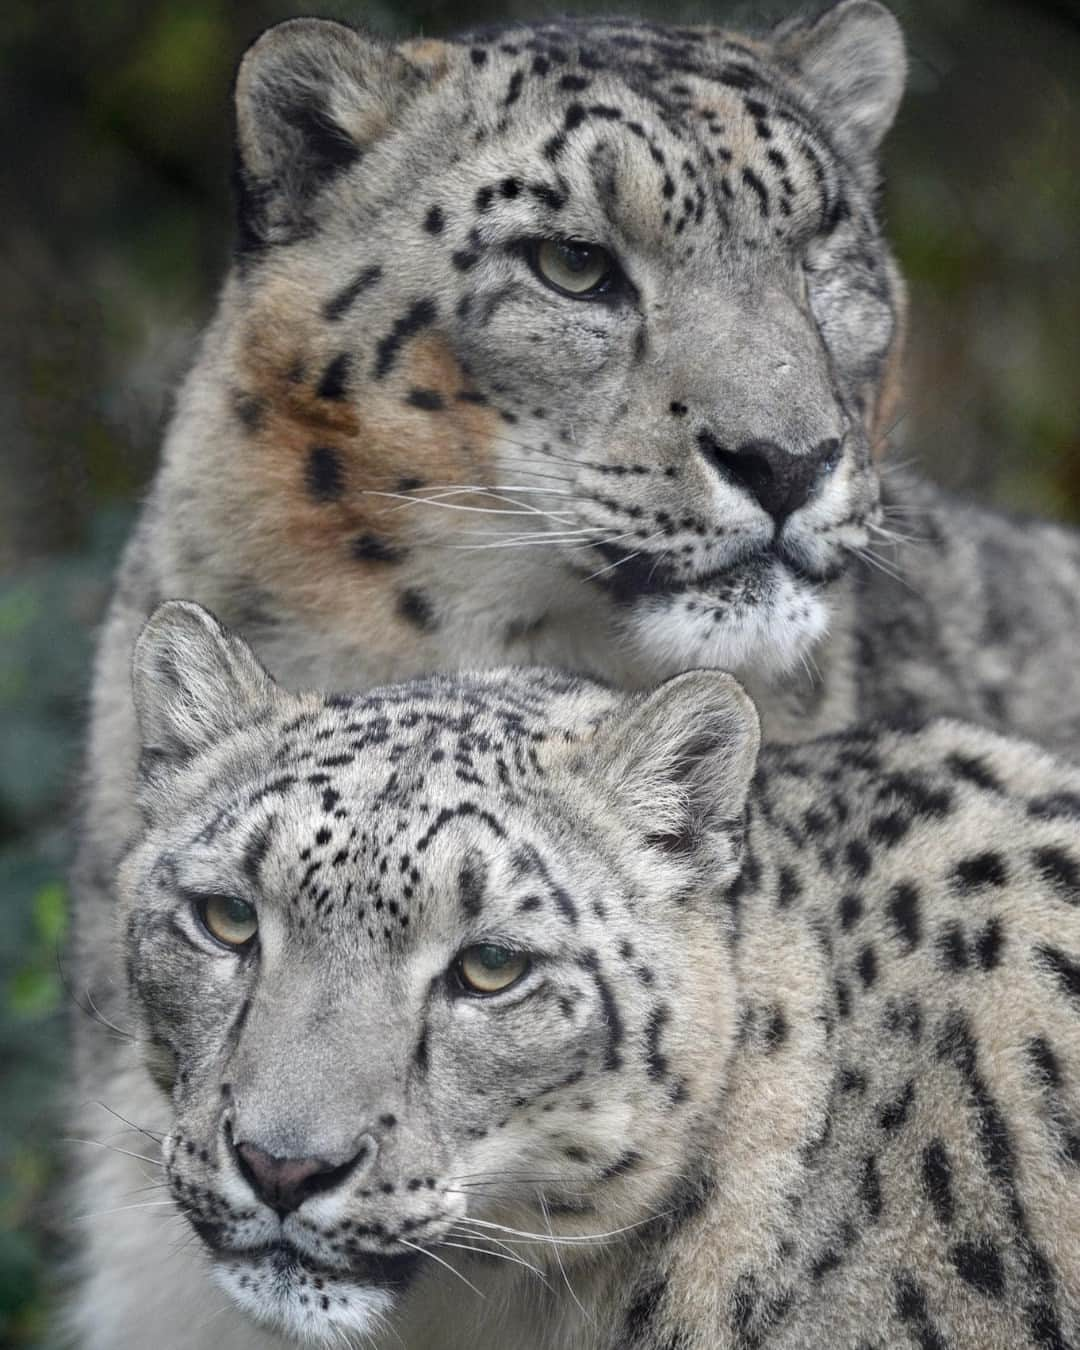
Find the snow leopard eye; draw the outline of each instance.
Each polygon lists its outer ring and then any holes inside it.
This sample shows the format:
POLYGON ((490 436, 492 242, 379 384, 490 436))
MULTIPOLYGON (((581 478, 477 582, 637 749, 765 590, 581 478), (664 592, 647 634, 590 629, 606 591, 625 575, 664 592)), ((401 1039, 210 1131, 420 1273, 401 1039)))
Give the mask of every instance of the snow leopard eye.
POLYGON ((200 921, 211 937, 223 945, 237 949, 247 947, 254 938, 258 929, 257 915, 252 905, 236 897, 220 895, 202 896, 195 904, 200 921))
POLYGON ((582 241, 545 239, 537 241, 532 246, 530 260, 538 276, 550 287, 560 293, 575 298, 589 298, 605 292, 616 272, 614 260, 609 252, 600 246, 582 241))
POLYGON ((484 943, 475 945, 464 950, 458 958, 457 973, 464 986, 472 992, 487 995, 501 992, 520 980, 530 967, 527 955, 497 945, 484 943))

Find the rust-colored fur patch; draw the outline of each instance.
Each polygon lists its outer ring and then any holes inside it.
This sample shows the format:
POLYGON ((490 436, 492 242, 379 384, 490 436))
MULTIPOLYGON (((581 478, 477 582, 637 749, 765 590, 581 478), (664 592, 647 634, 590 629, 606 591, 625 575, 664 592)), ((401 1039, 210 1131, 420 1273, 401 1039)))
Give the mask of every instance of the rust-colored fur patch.
MULTIPOLYGON (((257 304, 237 360, 243 396, 257 401, 262 411, 257 428, 236 441, 236 504, 245 567, 291 608, 341 619, 350 612, 370 623, 373 611, 392 614, 394 563, 405 558, 414 542, 423 548, 474 523, 467 514, 409 505, 402 497, 424 498, 426 489, 465 488, 492 481, 498 414, 472 398, 468 379, 444 336, 426 332, 410 344, 395 371, 383 382, 367 378, 370 353, 351 353, 345 397, 320 396, 319 381, 329 362, 342 355, 319 317, 311 290, 283 277, 271 283, 257 304)), ((469 505, 469 495, 454 500, 469 505)))
POLYGON ((455 49, 450 44, 434 39, 417 38, 405 41, 399 44, 397 49, 408 61, 421 68, 432 78, 437 79, 447 72, 455 49))

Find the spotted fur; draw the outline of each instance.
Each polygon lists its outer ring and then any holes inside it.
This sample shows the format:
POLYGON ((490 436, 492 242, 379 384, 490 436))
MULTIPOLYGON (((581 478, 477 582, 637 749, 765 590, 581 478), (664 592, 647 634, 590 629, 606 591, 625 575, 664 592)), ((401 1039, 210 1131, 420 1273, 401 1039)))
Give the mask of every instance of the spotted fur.
MULTIPOLYGON (((303 1341, 329 1341, 339 1333, 381 1348, 643 1350, 913 1345, 988 1350, 1080 1345, 1080 845, 1080 773, 1030 746, 947 720, 914 732, 858 731, 763 754, 754 776, 758 731, 753 706, 729 675, 681 675, 646 698, 540 670, 436 677, 353 697, 281 693, 240 643, 195 606, 170 604, 153 618, 136 651, 136 696, 143 736, 142 831, 122 869, 119 922, 131 983, 135 1044, 163 1090, 139 1118, 163 1133, 164 1178, 204 1255, 176 1249, 177 1229, 137 1212, 124 1222, 144 1237, 126 1274, 163 1347, 255 1344, 246 1317, 303 1341), (486 940, 532 954, 532 969, 502 994, 467 994, 454 973, 457 953, 486 940), (259 911, 257 946, 240 954, 217 945, 195 917, 199 895, 238 894, 259 911), (251 1146, 277 1158, 319 1159, 319 1182, 282 1205, 242 1162, 251 1146), (205 1259, 233 1304, 192 1333, 181 1298, 214 1308, 201 1273, 205 1259)), ((142 1337, 119 1314, 104 1316, 89 1344, 127 1348, 142 1337)), ((111 1166, 135 1186, 139 1169, 123 1157, 111 1166)))
MULTIPOLYGON (((872 0, 845 0, 832 11, 755 37, 621 20, 536 23, 392 46, 336 24, 298 19, 268 31, 243 58, 236 86, 239 225, 236 258, 166 440, 162 466, 122 566, 95 673, 84 826, 76 874, 75 982, 86 1007, 123 1026, 127 999, 111 928, 115 864, 139 823, 132 789, 139 744, 126 676, 136 634, 159 599, 184 595, 207 604, 244 634, 286 687, 363 688, 427 671, 530 662, 575 669, 632 689, 695 666, 735 669, 755 694, 770 740, 800 740, 879 716, 959 715, 1071 749, 1080 744, 1074 635, 1080 618, 1080 549, 1074 534, 968 510, 900 477, 882 489, 877 461, 891 420, 903 323, 902 287, 875 215, 876 151, 899 102, 905 63, 896 22, 872 0), (530 270, 528 242, 542 237, 595 239, 619 259, 618 285, 591 303, 555 295, 530 270), (861 556, 896 520, 913 537, 881 561, 861 556)), ((79 1041, 79 1099, 92 1099, 124 1075, 115 1048, 88 1020, 79 1041)))

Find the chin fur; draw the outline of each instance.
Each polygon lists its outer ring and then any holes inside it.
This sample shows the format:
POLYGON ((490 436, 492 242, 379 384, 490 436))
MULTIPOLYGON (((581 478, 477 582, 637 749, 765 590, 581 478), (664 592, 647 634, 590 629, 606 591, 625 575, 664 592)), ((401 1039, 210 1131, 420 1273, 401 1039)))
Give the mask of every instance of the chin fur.
POLYGON ((370 1338, 384 1327, 395 1299, 384 1289, 356 1284, 336 1276, 312 1273, 294 1258, 270 1252, 248 1260, 237 1258, 214 1261, 213 1279, 246 1314, 269 1329, 304 1343, 321 1346, 350 1343, 351 1338, 370 1338))
POLYGON ((830 610, 820 587, 794 575, 777 562, 767 566, 738 569, 710 587, 648 597, 629 608, 622 618, 622 633, 658 679, 696 668, 715 668, 736 672, 750 668, 767 676, 783 676, 805 659, 827 631, 830 610))

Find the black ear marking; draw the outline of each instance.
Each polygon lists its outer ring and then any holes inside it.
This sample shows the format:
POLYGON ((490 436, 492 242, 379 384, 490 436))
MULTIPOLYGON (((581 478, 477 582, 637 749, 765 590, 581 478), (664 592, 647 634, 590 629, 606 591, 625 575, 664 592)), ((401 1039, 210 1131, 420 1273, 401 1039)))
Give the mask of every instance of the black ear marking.
POLYGON ((294 19, 270 28, 251 45, 240 64, 235 90, 237 140, 235 166, 240 251, 246 254, 299 236, 308 228, 311 205, 322 188, 354 166, 371 143, 389 126, 399 103, 424 83, 424 73, 388 44, 330 20, 294 19))

